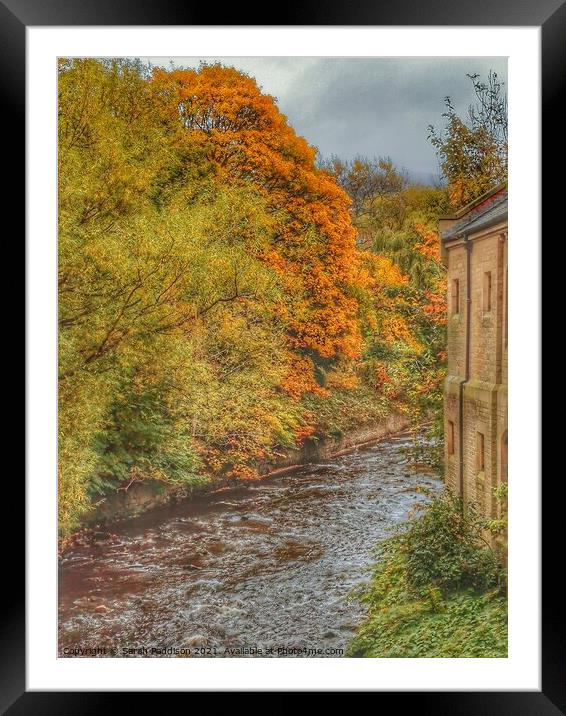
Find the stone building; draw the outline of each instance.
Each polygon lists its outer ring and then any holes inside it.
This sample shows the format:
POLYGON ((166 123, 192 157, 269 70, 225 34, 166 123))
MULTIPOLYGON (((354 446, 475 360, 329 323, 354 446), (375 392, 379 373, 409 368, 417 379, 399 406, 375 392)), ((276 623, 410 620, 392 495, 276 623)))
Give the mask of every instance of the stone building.
POLYGON ((501 506, 492 489, 507 480, 507 344, 508 330, 507 307, 507 263, 508 249, 507 188, 501 187, 485 194, 450 217, 440 219, 441 249, 442 259, 447 268, 448 292, 448 367, 445 385, 445 469, 447 485, 463 499, 465 505, 473 503, 489 518, 500 518, 501 506))

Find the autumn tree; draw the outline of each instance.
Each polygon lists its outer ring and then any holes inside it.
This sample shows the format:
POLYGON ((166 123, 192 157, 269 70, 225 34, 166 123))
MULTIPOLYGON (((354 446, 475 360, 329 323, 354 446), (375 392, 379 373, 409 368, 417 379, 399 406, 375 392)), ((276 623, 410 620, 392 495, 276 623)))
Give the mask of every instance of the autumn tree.
POLYGON ((467 74, 473 86, 476 101, 468 107, 467 116, 461 117, 454 107, 450 97, 445 98, 446 111, 442 114, 446 124, 443 130, 437 130, 433 125, 429 125, 429 139, 437 151, 443 174, 448 183, 451 203, 454 208, 465 205, 486 191, 507 180, 508 131, 507 106, 507 98, 504 87, 496 72, 490 71, 486 82, 477 74, 467 74))
POLYGON ((226 460, 243 465, 259 444, 271 445, 298 421, 285 405, 275 405, 269 396, 278 390, 291 365, 277 310, 283 294, 277 271, 261 258, 281 226, 278 216, 252 186, 221 183, 201 146, 187 137, 178 144, 179 118, 171 117, 140 66, 124 61, 73 60, 60 65, 59 90, 59 499, 61 528, 68 531, 89 504, 89 495, 141 478, 191 482, 206 463, 215 444, 226 446, 226 433, 240 446, 238 456, 226 460), (262 430, 244 447, 234 431, 236 411, 240 410, 242 427, 256 419, 262 430), (258 404, 273 415, 270 422, 259 416, 258 404), (223 386, 231 378, 232 392, 229 396, 223 386), (241 332, 250 340, 238 340, 241 332))
POLYGON ((337 180, 356 194, 360 200, 352 205, 352 220, 358 232, 366 290, 359 294, 365 348, 358 366, 364 382, 388 397, 397 408, 409 411, 416 422, 431 410, 438 410, 442 398, 441 383, 443 378, 445 351, 445 271, 440 260, 437 227, 438 216, 450 209, 446 189, 407 184, 404 175, 388 160, 377 161, 359 157, 349 163, 334 158, 325 165, 329 172, 335 172, 337 180))
POLYGON ((261 258, 280 273, 286 290, 285 299, 280 306, 281 317, 287 326, 290 347, 303 353, 302 365, 307 354, 327 358, 345 353, 353 357, 360 352, 361 338, 356 321, 357 306, 350 289, 355 279, 356 261, 355 232, 348 213, 349 198, 329 174, 315 166, 316 150, 296 134, 278 108, 273 98, 262 93, 253 79, 232 68, 215 65, 204 65, 198 70, 155 71, 153 80, 165 101, 170 101, 170 115, 179 115, 184 132, 179 136, 179 142, 195 142, 204 149, 220 180, 255 187, 266 199, 272 212, 282 219, 279 232, 261 258))
POLYGON ((356 219, 372 212, 373 203, 380 197, 401 192, 407 185, 408 181, 404 173, 398 170, 389 157, 369 158, 359 155, 350 160, 344 160, 334 154, 327 160, 320 161, 320 166, 334 176, 339 185, 345 190, 351 200, 351 210, 356 219))

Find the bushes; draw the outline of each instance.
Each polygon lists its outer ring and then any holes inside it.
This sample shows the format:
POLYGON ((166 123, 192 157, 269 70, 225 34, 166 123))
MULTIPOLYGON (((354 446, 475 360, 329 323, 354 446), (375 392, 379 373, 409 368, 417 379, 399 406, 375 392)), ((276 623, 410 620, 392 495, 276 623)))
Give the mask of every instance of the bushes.
POLYGON ((483 540, 481 522, 472 514, 461 515, 460 502, 447 493, 432 501, 424 515, 411 521, 408 529, 384 541, 378 548, 379 562, 370 585, 358 597, 368 605, 368 616, 348 649, 348 656, 383 657, 505 657, 507 648, 507 623, 506 574, 495 552, 483 540))
POLYGON ((470 511, 463 515, 459 500, 446 493, 440 498, 433 501, 424 516, 412 524, 410 530, 400 538, 402 547, 406 557, 408 583, 415 591, 431 585, 445 593, 469 587, 479 590, 486 590, 498 587, 502 576, 497 555, 482 540, 480 523, 470 511))

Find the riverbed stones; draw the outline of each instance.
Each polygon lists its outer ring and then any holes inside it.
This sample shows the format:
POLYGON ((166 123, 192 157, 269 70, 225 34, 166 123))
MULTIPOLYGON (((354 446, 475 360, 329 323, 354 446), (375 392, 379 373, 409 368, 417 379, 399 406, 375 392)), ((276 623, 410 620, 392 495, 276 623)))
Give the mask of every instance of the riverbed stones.
POLYGON ((59 648, 74 647, 91 640, 103 644, 131 644, 156 643, 216 646, 220 650, 249 643, 266 647, 320 645, 345 648, 363 614, 364 606, 348 597, 367 578, 375 544, 389 533, 389 528, 401 523, 416 504, 429 498, 417 491, 418 501, 402 490, 419 485, 436 490, 433 477, 409 475, 401 460, 402 441, 347 455, 328 464, 266 481, 231 499, 240 505, 217 505, 213 499, 169 510, 120 530, 120 549, 84 546, 63 557, 59 579, 62 594, 59 648), (190 565, 205 566, 204 570, 183 569, 190 565), (97 605, 109 608, 95 613, 97 605), (314 489, 324 490, 325 497, 314 489))

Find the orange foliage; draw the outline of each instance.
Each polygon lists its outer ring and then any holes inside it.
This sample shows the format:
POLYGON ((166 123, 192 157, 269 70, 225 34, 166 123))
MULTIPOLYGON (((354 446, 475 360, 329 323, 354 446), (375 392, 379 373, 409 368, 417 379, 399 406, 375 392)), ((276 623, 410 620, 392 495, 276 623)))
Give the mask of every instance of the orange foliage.
POLYGON ((416 223, 415 228, 420 238, 415 247, 421 254, 428 258, 438 262, 440 261, 440 239, 438 233, 434 231, 429 227, 421 223, 416 223))
MULTIPOLYGON (((438 286, 434 290, 430 290, 425 291, 426 302, 422 307, 423 312, 435 323, 439 325, 446 325, 447 304, 446 299, 446 280, 443 278, 437 282, 438 286)), ((415 248, 424 256, 436 262, 440 263, 440 239, 438 233, 426 225, 417 223, 415 227, 420 237, 420 241, 416 244, 415 248)))
MULTIPOLYGON (((422 347, 415 338, 406 311, 398 310, 405 299, 396 297, 388 289, 407 286, 411 282, 388 257, 359 249, 349 209, 351 200, 329 172, 315 167, 316 150, 294 131, 272 97, 262 93, 254 79, 233 68, 217 65, 203 65, 197 70, 154 70, 152 85, 157 102, 161 103, 161 115, 177 128, 176 142, 181 150, 187 141, 200 147, 214 168, 220 181, 253 188, 267 203, 274 216, 274 234, 255 255, 278 274, 284 296, 271 308, 286 328, 289 369, 281 384, 282 390, 296 400, 308 393, 321 396, 329 394, 315 380, 313 362, 304 353, 316 354, 323 359, 357 360, 365 350, 362 330, 376 332, 385 343, 403 342, 419 354, 422 347)), ((420 237, 416 248, 428 259, 439 261, 438 235, 424 224, 416 226, 420 237)), ((429 292, 424 310, 437 323, 443 319, 443 291, 440 285, 437 292, 429 292)), ((345 375, 338 377, 330 373, 328 387, 348 389, 355 386, 355 381, 345 375)), ((376 379, 383 384, 388 383, 386 371, 376 379)))
POLYGON ((448 190, 449 194, 449 199, 451 206, 458 208, 466 204, 466 198, 468 197, 469 191, 465 181, 461 179, 456 179, 450 182, 448 190))
POLYGON ((289 371, 282 382, 282 389, 289 395, 297 399, 306 393, 309 393, 322 396, 328 395, 328 391, 320 387, 314 378, 314 366, 312 360, 305 356, 294 355, 292 358, 289 371))
POLYGON ((366 316, 366 322, 371 329, 379 332, 380 339, 386 343, 392 344, 398 341, 402 341, 419 353, 421 346, 415 338, 411 326, 399 308, 405 299, 388 296, 384 289, 406 286, 410 281, 391 260, 385 256, 363 251, 361 255, 363 263, 360 280, 372 296, 375 304, 375 310, 366 316))
POLYGON ((387 367, 384 363, 380 362, 375 364, 374 371, 374 377, 375 383, 378 387, 383 388, 385 384, 391 382, 391 379, 388 372, 387 367))
MULTIPOLYGON (((357 316, 359 303, 350 295, 350 288, 355 285, 358 266, 358 253, 349 212, 350 199, 329 174, 315 167, 316 150, 295 133, 271 96, 262 94, 254 80, 234 69, 218 65, 204 65, 198 70, 155 71, 153 77, 154 86, 171 117, 180 116, 184 130, 190 132, 192 142, 200 143, 223 180, 254 186, 266 199, 272 209, 284 217, 279 234, 261 258, 282 275, 283 285, 292 281, 294 290, 288 293, 288 302, 278 310, 287 325, 290 347, 296 350, 310 349, 326 359, 341 354, 353 358, 361 354, 362 342, 357 316)), ((304 389, 308 391, 304 362, 297 358, 297 369, 287 382, 289 392, 296 395, 302 379, 304 389)))
POLYGON ((435 323, 439 325, 445 325, 447 321, 446 315, 447 309, 447 304, 445 294, 444 286, 446 282, 442 281, 439 290, 434 292, 429 290, 425 292, 425 294, 427 301, 422 307, 423 312, 435 323))
POLYGON ((301 444, 309 437, 313 435, 316 431, 315 426, 311 425, 306 425, 296 428, 294 432, 297 443, 301 444))

